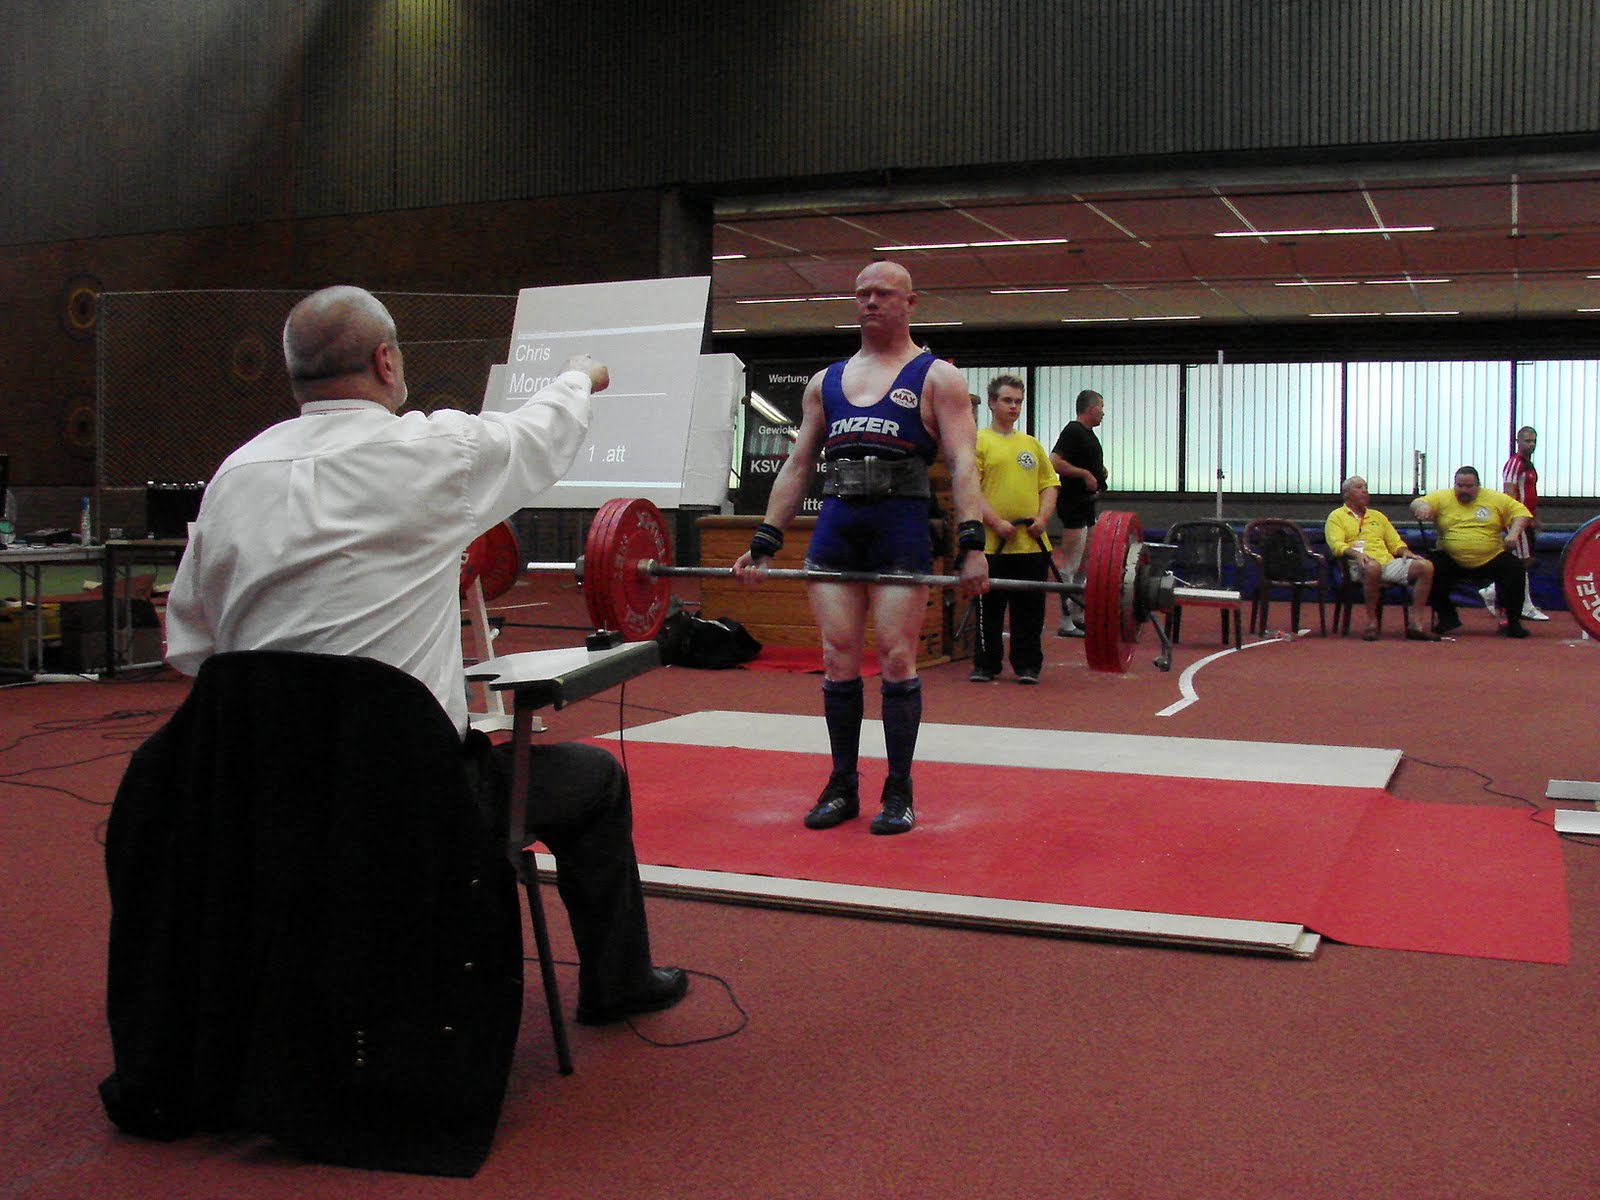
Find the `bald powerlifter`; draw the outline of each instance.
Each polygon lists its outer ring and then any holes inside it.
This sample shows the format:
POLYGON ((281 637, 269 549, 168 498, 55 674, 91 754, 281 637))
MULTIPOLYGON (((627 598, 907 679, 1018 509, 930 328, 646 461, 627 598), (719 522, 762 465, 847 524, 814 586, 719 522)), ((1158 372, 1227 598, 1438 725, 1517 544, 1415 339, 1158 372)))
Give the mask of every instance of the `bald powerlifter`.
MULTIPOLYGON (((865 268, 855 281, 861 348, 851 359, 833 364, 807 382, 798 437, 774 483, 763 523, 732 571, 745 584, 759 583, 797 513, 820 454, 825 469, 824 498, 805 561, 807 569, 926 574, 932 570, 928 467, 941 447, 951 474, 958 529, 960 589, 968 596, 988 591, 985 533, 975 460, 976 429, 967 384, 957 369, 914 344, 909 325, 918 299, 907 269, 886 260, 865 268)), ((916 655, 927 603, 928 586, 810 581, 806 593, 823 642, 823 706, 833 762, 829 780, 803 822, 810 829, 828 829, 859 815, 858 754, 865 695, 860 674, 868 617, 872 621, 882 676, 882 716, 888 769, 872 833, 890 835, 910 831, 914 824, 911 772, 922 710, 916 655)))
MULTIPOLYGON (((490 748, 484 734, 470 729, 465 694, 459 591, 461 552, 474 537, 533 501, 563 475, 586 437, 592 394, 609 385, 607 368, 583 354, 568 361, 559 375, 514 412, 475 415, 454 411, 398 413, 408 400, 404 361, 393 319, 383 304, 362 288, 343 286, 316 291, 292 308, 282 333, 285 362, 300 415, 266 429, 227 458, 212 477, 171 590, 166 620, 168 661, 191 676, 210 655, 234 651, 279 650, 370 657, 405 671, 428 686, 461 735, 463 763, 489 815, 505 812, 510 785, 509 745, 490 748)), ((509 798, 527 836, 545 842, 557 860, 557 881, 580 956, 577 1021, 601 1025, 675 1004, 689 981, 681 968, 654 968, 631 830, 628 777, 610 753, 579 744, 534 745, 529 795, 509 798)))

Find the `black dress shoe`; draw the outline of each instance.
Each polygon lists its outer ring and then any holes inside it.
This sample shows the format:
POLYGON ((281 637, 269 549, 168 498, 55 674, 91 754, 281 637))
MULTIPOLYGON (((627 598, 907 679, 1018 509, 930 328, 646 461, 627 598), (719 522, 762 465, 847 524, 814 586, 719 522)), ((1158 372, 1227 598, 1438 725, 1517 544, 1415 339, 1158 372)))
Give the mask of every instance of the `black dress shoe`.
POLYGON ((574 1017, 579 1024, 595 1026, 611 1024, 631 1016, 670 1008, 683 998, 688 989, 689 980, 684 970, 676 967, 651 968, 647 987, 619 1003, 606 1007, 589 1007, 580 1002, 574 1017))

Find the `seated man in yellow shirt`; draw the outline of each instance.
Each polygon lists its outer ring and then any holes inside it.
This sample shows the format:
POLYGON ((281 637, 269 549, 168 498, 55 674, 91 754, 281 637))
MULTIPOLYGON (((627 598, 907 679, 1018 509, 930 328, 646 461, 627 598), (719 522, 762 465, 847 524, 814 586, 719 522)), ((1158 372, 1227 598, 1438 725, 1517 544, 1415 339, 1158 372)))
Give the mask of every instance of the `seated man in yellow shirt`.
POLYGON ((1428 555, 1436 568, 1429 601, 1435 615, 1437 633, 1449 634, 1462 626, 1450 594, 1457 581, 1494 582, 1505 614, 1498 632, 1513 639, 1529 636, 1521 617, 1527 577, 1513 549, 1531 516, 1525 505, 1503 493, 1483 488, 1476 468, 1464 465, 1454 475, 1454 488, 1431 492, 1412 501, 1411 510, 1421 520, 1433 519, 1438 532, 1438 546, 1428 555))
POLYGON ((1441 636, 1429 629, 1426 607, 1434 574, 1433 563, 1409 549, 1384 513, 1369 507, 1370 494, 1365 479, 1352 475, 1342 486, 1343 505, 1328 515, 1324 533, 1331 556, 1344 559, 1351 578, 1361 581, 1368 621, 1361 637, 1367 641, 1377 640, 1380 591, 1384 583, 1411 587, 1411 600, 1406 616, 1405 637, 1410 640, 1439 641, 1441 636))

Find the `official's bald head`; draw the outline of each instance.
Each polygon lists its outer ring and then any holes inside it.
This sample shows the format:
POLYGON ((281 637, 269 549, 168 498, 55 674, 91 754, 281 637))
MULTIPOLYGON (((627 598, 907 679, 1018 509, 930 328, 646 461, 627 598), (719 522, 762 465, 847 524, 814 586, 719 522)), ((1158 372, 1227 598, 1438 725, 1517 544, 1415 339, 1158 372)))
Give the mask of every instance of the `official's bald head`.
MULTIPOLYGON (((334 393, 359 397, 367 394, 362 377, 371 376, 371 382, 381 385, 386 394, 370 398, 386 399, 400 367, 397 329, 388 309, 367 290, 346 284, 322 289, 301 300, 291 311, 284 325, 283 345, 286 368, 297 395, 314 397, 334 393)), ((403 404, 403 378, 399 382, 403 404)))

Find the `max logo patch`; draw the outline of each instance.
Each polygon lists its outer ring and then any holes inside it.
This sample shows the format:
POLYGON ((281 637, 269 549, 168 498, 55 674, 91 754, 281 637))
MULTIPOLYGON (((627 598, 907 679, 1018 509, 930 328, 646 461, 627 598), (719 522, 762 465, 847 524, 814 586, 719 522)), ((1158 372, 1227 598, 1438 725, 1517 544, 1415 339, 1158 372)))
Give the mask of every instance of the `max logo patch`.
POLYGON ((916 392, 905 388, 899 388, 891 392, 889 396, 890 401, 898 406, 908 409, 917 409, 920 404, 920 399, 916 392))

